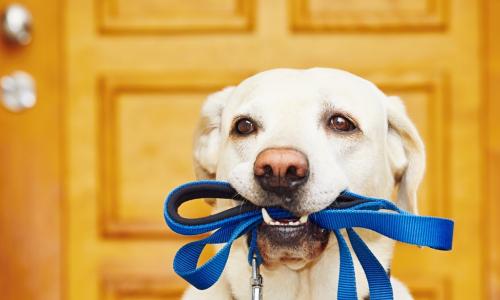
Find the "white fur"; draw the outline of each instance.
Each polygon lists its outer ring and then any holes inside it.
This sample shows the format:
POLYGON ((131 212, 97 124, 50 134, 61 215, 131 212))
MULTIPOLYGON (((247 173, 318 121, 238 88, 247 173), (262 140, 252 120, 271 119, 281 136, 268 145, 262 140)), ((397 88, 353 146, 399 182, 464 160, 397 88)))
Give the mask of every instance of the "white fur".
MULTIPOLYGON (((303 152, 309 159, 310 177, 300 196, 302 208, 309 213, 324 209, 344 189, 369 196, 390 198, 394 189, 398 187, 398 205, 415 213, 417 209, 416 191, 423 175, 425 164, 424 147, 415 127, 407 116, 402 103, 398 98, 386 96, 370 82, 344 71, 322 68, 315 68, 306 70, 278 69, 263 72, 249 78, 236 87, 231 87, 209 96, 203 107, 200 125, 195 136, 194 159, 197 177, 227 180, 246 198, 258 205, 263 203, 264 195, 253 177, 253 163, 258 153, 269 147, 292 147, 303 152), (355 119, 362 132, 358 135, 344 135, 328 131, 321 116, 326 109, 347 113, 355 119), (249 115, 262 125, 257 134, 237 139, 229 137, 234 117, 241 114, 249 115)), ((336 299, 339 262, 337 242, 331 238, 327 248, 314 262, 306 265, 280 265, 271 269, 262 266, 265 299, 336 299)), ((190 286, 182 299, 250 299, 250 269, 246 260, 247 248, 243 240, 238 240, 233 247, 223 277, 211 288, 202 292, 190 286)), ((357 230, 384 267, 390 267, 394 242, 382 236, 366 230, 357 230)), ((354 258, 359 297, 368 295, 367 283, 358 261, 354 258)), ((392 277, 395 299, 412 299, 406 287, 392 277)), ((215 210, 222 210, 232 205, 225 201, 216 201, 215 210)))

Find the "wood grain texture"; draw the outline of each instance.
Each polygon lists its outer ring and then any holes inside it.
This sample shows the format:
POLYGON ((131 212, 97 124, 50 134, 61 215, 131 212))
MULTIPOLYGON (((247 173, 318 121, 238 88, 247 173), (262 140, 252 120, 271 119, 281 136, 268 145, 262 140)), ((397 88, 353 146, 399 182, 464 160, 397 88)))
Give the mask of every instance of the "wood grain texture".
MULTIPOLYGON (((7 75, 16 70, 23 70, 30 73, 36 81, 38 102, 34 108, 21 113, 8 112, 0 103, 0 294, 0 298, 6 300, 56 300, 62 298, 62 178, 61 90, 62 82, 61 69, 62 65, 61 54, 61 1, 44 1, 28 0, 22 2, 34 15, 36 26, 32 43, 24 48, 10 45, 0 38, 0 76, 7 75)), ((0 1, 0 13, 8 2, 0 1)))

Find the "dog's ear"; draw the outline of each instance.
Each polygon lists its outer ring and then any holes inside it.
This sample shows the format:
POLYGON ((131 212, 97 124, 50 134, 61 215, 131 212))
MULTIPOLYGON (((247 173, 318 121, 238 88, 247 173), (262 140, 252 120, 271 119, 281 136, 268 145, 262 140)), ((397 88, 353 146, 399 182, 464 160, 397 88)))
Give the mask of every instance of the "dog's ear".
POLYGON ((393 175, 394 173, 395 182, 398 186, 398 203, 402 208, 415 214, 418 214, 417 197, 417 190, 422 180, 425 168, 425 151, 423 142, 416 128, 408 116, 402 101, 397 97, 391 96, 386 98, 386 108, 388 120, 388 136, 387 141, 388 157, 393 175))
POLYGON ((193 155, 195 174, 198 180, 203 179, 214 179, 216 175, 216 171, 218 159, 218 155, 220 144, 220 134, 221 118, 224 107, 228 100, 230 95, 235 87, 229 87, 215 93, 209 95, 205 101, 201 110, 201 117, 195 132, 193 146, 194 144, 193 155))

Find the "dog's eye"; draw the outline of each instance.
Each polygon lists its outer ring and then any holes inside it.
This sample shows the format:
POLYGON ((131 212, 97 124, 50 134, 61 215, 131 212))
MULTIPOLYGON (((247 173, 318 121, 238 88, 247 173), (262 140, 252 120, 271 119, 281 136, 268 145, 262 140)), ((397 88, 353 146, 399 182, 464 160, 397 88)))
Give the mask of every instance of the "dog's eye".
POLYGON ((255 131, 256 129, 256 127, 254 123, 250 119, 244 118, 239 120, 238 120, 235 125, 235 132, 240 135, 247 135, 255 131))
POLYGON ((332 129, 337 131, 348 132, 355 130, 357 127, 347 118, 341 115, 334 115, 328 119, 328 127, 332 129))

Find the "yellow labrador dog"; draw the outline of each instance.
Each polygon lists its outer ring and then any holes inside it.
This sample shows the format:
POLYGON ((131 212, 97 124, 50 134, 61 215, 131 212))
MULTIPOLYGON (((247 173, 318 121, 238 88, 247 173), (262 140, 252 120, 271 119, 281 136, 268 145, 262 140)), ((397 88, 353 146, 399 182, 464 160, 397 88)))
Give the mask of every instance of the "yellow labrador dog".
MULTIPOLYGON (((295 299, 335 299, 337 294, 339 255, 337 243, 330 233, 320 228, 308 220, 308 215, 327 207, 345 189, 364 195, 389 199, 396 188, 397 194, 396 204, 413 213, 417 213, 416 191, 423 175, 425 164, 424 146, 415 127, 408 117, 401 101, 396 97, 388 97, 372 83, 345 71, 324 68, 304 69, 276 69, 263 72, 247 79, 235 87, 229 87, 208 97, 202 109, 200 126, 195 136, 194 159, 198 179, 215 179, 229 181, 243 197, 260 206, 280 206, 294 213, 298 219, 280 221, 271 219, 263 209, 265 223, 259 227, 257 244, 264 261, 261 271, 264 281, 264 299, 282 300, 295 299)), ((210 289, 201 291, 191 286, 185 293, 183 299, 190 300, 200 299, 237 300, 250 299, 250 268, 247 264, 247 242, 242 238, 234 243, 225 271, 219 281, 210 289)), ((357 230, 389 273, 394 242, 382 236, 366 230, 357 230)), ((355 260, 357 286, 360 299, 368 299, 368 288, 361 265, 355 260)), ((391 278, 395 299, 412 299, 406 287, 395 278, 391 278)), ((228 209, 231 201, 215 201, 214 209, 218 211, 228 209)))

